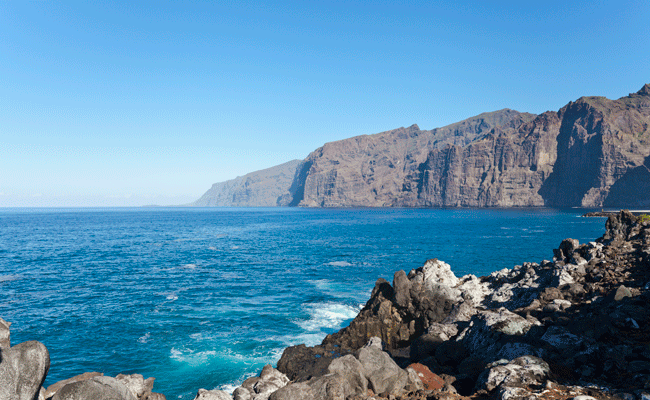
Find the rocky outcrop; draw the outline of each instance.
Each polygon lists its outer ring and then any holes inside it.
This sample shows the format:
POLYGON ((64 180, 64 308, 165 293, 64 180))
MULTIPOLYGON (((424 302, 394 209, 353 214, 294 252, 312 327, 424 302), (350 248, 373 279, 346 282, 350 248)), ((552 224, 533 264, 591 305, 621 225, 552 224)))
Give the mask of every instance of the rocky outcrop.
POLYGON ((392 286, 382 278, 378 281, 370 299, 350 326, 326 338, 322 345, 309 348, 303 346, 288 348, 277 365, 296 382, 305 381, 308 386, 330 372, 328 368, 339 360, 357 357, 361 363, 370 389, 385 390, 402 399, 459 398, 464 395, 509 399, 536 397, 565 398, 587 395, 597 398, 622 398, 639 399, 649 395, 650 357, 647 346, 650 341, 650 311, 646 308, 650 298, 650 223, 624 210, 608 219, 604 236, 593 242, 582 244, 573 239, 565 239, 554 252, 554 259, 497 271, 486 277, 465 276, 457 279, 446 263, 432 259, 422 267, 408 273, 397 271, 392 286), (439 374, 436 388, 402 385, 408 374, 419 375, 416 370, 400 370, 404 366, 415 362, 439 374), (369 346, 362 344, 370 333, 378 333, 369 346), (392 358, 396 367, 388 367, 387 357, 392 358), (300 373, 301 369, 310 370, 308 376, 300 373), (381 368, 373 366, 375 362, 385 364, 381 368))
POLYGON ((262 370, 259 376, 246 379, 240 387, 236 388, 233 394, 234 400, 267 400, 272 393, 285 386, 289 383, 289 378, 270 365, 266 365, 262 370))
POLYGON ((296 174, 302 164, 301 160, 295 160, 266 169, 250 173, 225 182, 216 183, 199 199, 190 205, 193 206, 208 207, 271 207, 288 205, 293 197, 292 184, 296 174))
MULTIPOLYGON (((48 351, 42 343, 35 341, 28 341, 9 347, 4 347, 0 348, 0 399, 15 400, 32 400, 37 398, 50 366, 50 359, 48 351)), ((9 337, 7 333, 5 344, 9 346, 9 337)))

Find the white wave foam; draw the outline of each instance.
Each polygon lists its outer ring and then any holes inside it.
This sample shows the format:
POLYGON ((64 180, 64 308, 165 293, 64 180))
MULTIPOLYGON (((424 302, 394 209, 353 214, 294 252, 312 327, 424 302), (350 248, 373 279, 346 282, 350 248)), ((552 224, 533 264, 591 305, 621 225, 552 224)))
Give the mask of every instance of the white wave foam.
POLYGON ((350 263, 345 261, 332 261, 334 262, 330 262, 327 264, 333 266, 346 267, 354 265, 350 263))
POLYGON ((362 305, 354 306, 338 303, 327 302, 329 303, 318 303, 308 304, 304 306, 306 310, 310 315, 309 319, 296 322, 305 332, 297 336, 296 339, 304 339, 304 343, 311 345, 319 343, 324 337, 328 330, 341 328, 344 321, 350 320, 356 317, 362 307, 362 305))
POLYGON ((178 296, 175 294, 168 294, 166 297, 167 300, 174 301, 178 299, 178 296))
POLYGON ((138 339, 139 344, 140 343, 147 343, 150 339, 151 335, 150 332, 148 332, 143 336, 138 339))
POLYGON ((195 352, 191 350, 180 350, 172 348, 170 352, 170 358, 176 361, 184 363, 194 366, 202 364, 213 358, 217 355, 217 352, 212 350, 195 352))
POLYGON ((14 275, 0 275, 0 283, 5 282, 9 282, 21 279, 21 276, 16 274, 12 274, 14 275))

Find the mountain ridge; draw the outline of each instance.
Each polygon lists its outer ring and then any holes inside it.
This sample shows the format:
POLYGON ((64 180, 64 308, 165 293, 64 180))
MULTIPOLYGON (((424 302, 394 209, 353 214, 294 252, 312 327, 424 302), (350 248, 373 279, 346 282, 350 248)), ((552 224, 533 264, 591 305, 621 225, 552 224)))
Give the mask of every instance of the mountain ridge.
POLYGON ((327 143, 312 152, 303 160, 283 164, 282 173, 270 179, 268 169, 247 174, 248 187, 241 178, 216 184, 193 205, 250 206, 356 207, 576 207, 650 206, 650 84, 646 84, 638 91, 616 100, 598 96, 585 96, 569 103, 556 112, 550 111, 537 115, 506 109, 484 113, 440 128, 421 130, 417 124, 369 135, 362 135, 327 143), (250 190, 251 180, 256 181, 256 190, 250 190), (244 193, 245 201, 236 201, 244 193))

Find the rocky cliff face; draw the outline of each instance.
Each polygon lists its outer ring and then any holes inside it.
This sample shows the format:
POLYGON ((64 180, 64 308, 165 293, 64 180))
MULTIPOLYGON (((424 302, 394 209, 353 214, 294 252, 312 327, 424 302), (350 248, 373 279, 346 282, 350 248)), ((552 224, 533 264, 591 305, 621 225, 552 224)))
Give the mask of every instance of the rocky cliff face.
POLYGON ((640 91, 618 100, 611 100, 601 97, 584 97, 567 105, 557 112, 547 112, 535 117, 509 110, 486 114, 443 128, 430 131, 420 131, 417 126, 327 144, 310 155, 303 167, 304 192, 297 192, 292 203, 304 206, 392 206, 475 207, 550 206, 558 207, 650 206, 650 85, 645 85, 640 91))
POLYGON ((298 169, 303 163, 299 160, 294 160, 277 166, 255 172, 227 181, 214 184, 202 197, 191 205, 195 206, 234 207, 270 207, 288 204, 292 196, 289 191, 298 169))
POLYGON ((617 100, 610 100, 603 97, 584 97, 568 104, 557 112, 547 112, 537 116, 506 109, 481 115, 441 128, 425 132, 416 125, 372 135, 365 135, 326 144, 312 153, 302 162, 296 161, 215 185, 195 205, 266 206, 281 205, 315 207, 512 207, 516 206, 587 207, 650 207, 650 83, 639 91, 617 100))
POLYGON ((309 155, 305 161, 301 176, 300 189, 296 191, 292 204, 313 207, 338 207, 361 206, 377 207, 404 206, 418 206, 422 205, 418 198, 423 166, 431 150, 448 146, 463 147, 496 127, 509 132, 519 125, 532 119, 534 115, 506 109, 490 113, 486 113, 445 127, 427 131, 420 130, 417 125, 385 132, 374 135, 365 135, 326 144, 309 155))

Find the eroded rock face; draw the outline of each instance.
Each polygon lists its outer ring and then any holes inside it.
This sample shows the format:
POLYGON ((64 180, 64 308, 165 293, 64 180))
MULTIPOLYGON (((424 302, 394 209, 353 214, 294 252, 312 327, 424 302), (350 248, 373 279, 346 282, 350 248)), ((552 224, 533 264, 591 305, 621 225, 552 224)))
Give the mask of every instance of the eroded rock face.
POLYGON ((233 398, 228 392, 221 390, 213 390, 199 389, 199 390, 194 400, 232 400, 233 398))
POLYGON ((32 400, 37 398, 50 366, 50 362, 49 353, 46 348, 42 343, 35 341, 28 341, 16 345, 10 348, 0 348, 0 399, 23 400, 32 400))
POLYGON ((3 348, 10 348, 10 327, 11 323, 4 320, 4 319, 0 318, 0 349, 3 348))
POLYGON ((86 380, 70 383, 61 388, 54 396, 52 400, 86 400, 90 399, 99 400, 137 400, 130 390, 121 382, 114 378, 106 376, 97 376, 86 380))
POLYGON ((253 172, 231 180, 214 184, 203 196, 192 204, 193 206, 206 207, 271 207, 288 205, 293 197, 292 183, 303 162, 299 160, 294 160, 289 162, 263 170, 253 172))
POLYGON ((233 394, 234 400, 264 400, 268 399, 270 395, 279 389, 285 386, 290 382, 288 377, 270 365, 266 365, 261 372, 260 376, 250 378, 244 381, 241 386, 236 389, 233 394))

